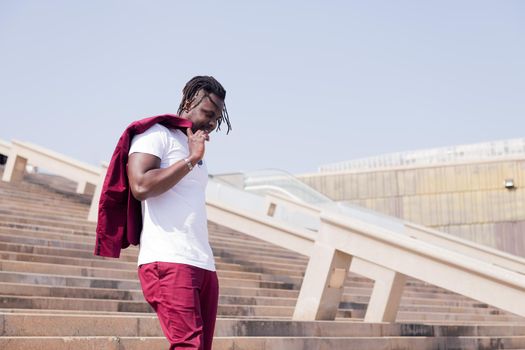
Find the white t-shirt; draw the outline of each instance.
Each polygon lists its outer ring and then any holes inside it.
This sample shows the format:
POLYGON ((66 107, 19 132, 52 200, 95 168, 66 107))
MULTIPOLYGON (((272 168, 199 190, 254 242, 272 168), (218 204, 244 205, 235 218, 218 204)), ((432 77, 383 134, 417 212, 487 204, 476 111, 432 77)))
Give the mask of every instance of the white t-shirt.
MULTIPOLYGON (((143 227, 140 239, 138 265, 157 261, 166 262, 183 263, 208 270, 215 271, 214 257, 208 240, 207 219, 205 204, 205 191, 208 179, 207 167, 203 161, 201 165, 197 165, 173 187, 161 195, 142 200, 143 227)), ((152 154, 161 159, 160 168, 166 168, 182 159, 187 158, 189 154, 187 137, 182 131, 169 129, 159 124, 156 124, 145 132, 133 137, 129 154, 137 152, 152 154)))

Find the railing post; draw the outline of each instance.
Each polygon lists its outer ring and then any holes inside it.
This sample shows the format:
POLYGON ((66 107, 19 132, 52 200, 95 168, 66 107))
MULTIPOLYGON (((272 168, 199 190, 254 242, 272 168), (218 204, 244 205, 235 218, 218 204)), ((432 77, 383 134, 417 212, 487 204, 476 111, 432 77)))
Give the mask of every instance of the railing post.
POLYGON ((81 181, 77 183, 76 193, 80 194, 84 194, 86 192, 87 186, 87 182, 85 181, 81 181))
POLYGON ((405 275, 373 263, 357 258, 353 259, 350 271, 374 280, 374 285, 364 320, 366 322, 394 322, 396 318, 406 279, 405 275))
POLYGON ((11 150, 7 160, 2 178, 3 181, 8 182, 19 182, 22 180, 25 173, 25 169, 27 164, 27 159, 22 157, 18 155, 13 147, 11 150))
POLYGON ((98 217, 98 206, 102 188, 106 174, 108 166, 108 164, 104 162, 103 162, 101 166, 101 171, 99 179, 94 191, 94 193, 92 199, 88 216, 88 221, 95 222, 97 221, 98 217))
POLYGON ((85 194, 90 195, 88 194, 93 194, 96 188, 96 186, 86 181, 81 181, 77 183, 77 186, 76 193, 81 194, 85 194))
POLYGON ((314 245, 302 284, 300 292, 294 312, 293 317, 294 320, 334 320, 336 316, 343 290, 345 281, 352 258, 352 256, 337 250, 328 244, 317 241, 314 245))

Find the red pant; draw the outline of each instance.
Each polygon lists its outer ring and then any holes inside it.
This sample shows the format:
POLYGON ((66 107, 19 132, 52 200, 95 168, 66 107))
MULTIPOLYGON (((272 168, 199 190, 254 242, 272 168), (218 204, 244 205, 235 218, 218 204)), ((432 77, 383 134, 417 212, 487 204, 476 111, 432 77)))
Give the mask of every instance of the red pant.
POLYGON ((211 350, 218 303, 218 280, 215 272, 184 264, 161 262, 154 262, 139 266, 138 273, 145 299, 157 313, 163 331, 170 343, 170 350, 182 348, 187 349, 211 350))

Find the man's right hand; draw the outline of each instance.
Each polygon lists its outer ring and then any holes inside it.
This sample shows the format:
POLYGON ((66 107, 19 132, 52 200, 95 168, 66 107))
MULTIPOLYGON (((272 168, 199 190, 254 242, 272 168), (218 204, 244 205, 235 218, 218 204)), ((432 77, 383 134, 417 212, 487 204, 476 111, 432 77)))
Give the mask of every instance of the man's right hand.
POLYGON ((194 134, 190 127, 187 130, 189 153, 189 159, 192 163, 194 165, 204 157, 205 149, 205 141, 209 141, 209 137, 208 133, 202 130, 197 130, 194 134))

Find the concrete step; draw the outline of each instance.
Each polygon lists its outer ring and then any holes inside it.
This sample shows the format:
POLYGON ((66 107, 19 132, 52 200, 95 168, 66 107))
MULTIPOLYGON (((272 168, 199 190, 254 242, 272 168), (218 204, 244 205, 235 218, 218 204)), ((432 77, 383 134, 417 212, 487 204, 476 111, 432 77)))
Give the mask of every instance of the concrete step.
MULTIPOLYGON (((106 260, 104 259, 91 257, 87 258, 77 258, 71 257, 36 254, 24 253, 9 251, 0 251, 0 259, 13 261, 28 262, 69 265, 115 269, 128 270, 137 270, 137 263, 130 261, 131 262, 120 261, 116 259, 106 260)), ((225 268, 233 271, 237 267, 239 270, 241 267, 237 265, 227 265, 223 264, 220 266, 226 266, 225 268)))
MULTIPOLYGON (((441 299, 443 298, 453 300, 468 300, 463 296, 446 291, 443 290, 437 287, 434 289, 428 289, 423 291, 415 289, 410 288, 406 288, 403 293, 403 297, 421 298, 436 299, 441 299)), ((368 288, 356 287, 350 286, 344 286, 344 294, 351 295, 369 295, 372 290, 368 288)))
MULTIPOLYGON (((31 296, 10 296, 0 295, 0 304, 2 308, 31 309, 73 310, 104 311, 116 312, 151 313, 153 312, 149 304, 142 300, 116 300, 94 299, 45 297, 31 296)), ((255 305, 243 305, 219 304, 218 315, 225 316, 250 316, 257 317, 261 316, 274 317, 291 317, 293 313, 293 306, 255 305)))
MULTIPOLYGON (((63 245, 68 246, 73 248, 78 247, 83 247, 87 246, 89 248, 91 247, 91 243, 72 243, 67 241, 63 241, 39 239, 22 237, 15 235, 5 235, 0 234, 0 241, 23 242, 34 245, 38 245, 39 242, 41 246, 47 242, 49 245, 58 246, 63 245)), ((411 281, 407 281, 407 286, 413 285, 417 285, 423 289, 431 289, 436 288, 433 286, 425 285, 421 282, 417 281, 411 281)), ((351 285, 354 287, 358 287, 357 281, 353 280, 352 281, 348 280, 347 285, 351 285)), ((363 282, 363 286, 367 288, 371 288, 372 282, 363 282)), ((290 275, 290 270, 283 270, 283 273, 290 275)), ((295 275, 296 282, 297 284, 297 277, 300 277, 295 275)), ((363 279, 363 281, 367 281, 369 280, 363 279)))
MULTIPOLYGON (((42 227, 47 228, 54 228, 55 230, 60 227, 64 227, 69 228, 64 232, 71 232, 72 224, 74 224, 72 229, 78 230, 77 226, 88 227, 94 230, 94 225, 84 220, 73 220, 69 218, 66 218, 62 220, 49 220, 39 219, 33 214, 28 212, 28 215, 23 215, 19 216, 13 215, 4 215, 1 220, 7 222, 15 220, 18 225, 27 224, 26 226, 30 226, 30 223, 33 223, 35 228, 39 228, 40 232, 42 227)), ((250 242, 251 245, 261 245, 261 249, 258 251, 263 251, 267 249, 270 254, 277 254, 286 256, 290 258, 297 258, 296 254, 292 253, 281 248, 274 247, 264 242, 250 242)), ((230 245, 235 245, 234 241, 243 241, 229 236, 225 237, 218 237, 222 239, 218 243, 222 242, 226 238, 232 241, 230 245)))
POLYGON ((237 249, 229 250, 229 248, 236 247, 245 248, 250 246, 252 251, 258 255, 264 256, 266 254, 272 257, 274 256, 278 258, 280 263, 289 263, 293 265, 306 265, 308 261, 308 258, 290 251, 286 252, 282 250, 256 241, 252 242, 245 240, 239 240, 235 237, 219 235, 211 229, 209 229, 210 237, 210 242, 215 244, 217 248, 222 248, 220 256, 228 257, 230 253, 234 259, 236 256, 237 249), (223 244, 227 242, 229 244, 223 244))
MULTIPOLYGON (((82 232, 94 238, 95 225, 84 220, 60 219, 52 220, 41 220, 37 218, 30 212, 27 217, 8 215, 0 216, 5 226, 11 222, 19 226, 24 226, 28 228, 25 232, 33 232, 32 236, 41 238, 48 237, 44 233, 59 235, 62 231, 63 233, 60 237, 64 238, 71 234, 71 232, 82 232), (43 232, 42 228, 50 230, 43 232), (60 228, 66 228, 66 230, 60 230, 60 228), (35 227, 37 230, 30 229, 35 227)), ((215 236, 214 232, 210 230, 210 241, 215 244, 217 249, 224 249, 226 255, 231 251, 243 251, 249 243, 244 240, 239 240, 234 237, 227 237, 215 236)), ((257 247, 258 254, 270 256, 274 256, 278 258, 290 259, 293 261, 300 261, 304 258, 283 249, 279 249, 266 243, 256 242, 250 242, 249 244, 252 248, 257 247)))
MULTIPOLYGON (((3 282, 0 286, 0 294, 12 296, 30 296, 49 297, 72 298, 95 299, 128 300, 143 301, 142 292, 139 290, 122 290, 103 288, 84 288, 68 287, 7 283, 3 282)), ((296 298, 274 297, 263 297, 231 295, 222 294, 223 290, 221 288, 220 304, 257 305, 290 306, 294 306, 296 302, 296 298)), ((460 308, 452 306, 432 306, 427 305, 409 306, 402 304, 399 311, 431 313, 457 313, 474 314, 503 315, 508 314, 496 309, 478 308, 468 307, 460 308)), ((348 307, 345 303, 341 303, 340 307, 342 311, 358 311, 359 309, 348 307)), ((366 310, 366 304, 360 304, 363 306, 362 310, 366 310)))
MULTIPOLYGON (((60 265, 56 268, 45 266, 53 264, 36 264, 36 266, 18 265, 15 262, 9 261, 1 265, 2 271, 0 271, 0 282, 53 285, 83 287, 91 287, 121 289, 140 289, 138 278, 136 272, 129 278, 109 278, 105 277, 89 276, 90 275, 104 274, 104 269, 89 270, 80 268, 82 274, 78 275, 73 275, 69 274, 66 267, 60 265)), ((222 287, 253 288, 261 288, 285 290, 298 290, 298 286, 286 282, 230 278, 221 278, 220 283, 222 287)))
POLYGON ((82 222, 69 220, 53 219, 47 219, 29 216, 15 215, 0 213, 0 221, 7 223, 10 222, 15 222, 18 224, 23 224, 32 225, 36 227, 47 227, 62 228, 69 231, 94 232, 95 226, 92 224, 87 222, 82 222))
POLYGON ((72 222, 90 224, 94 226, 97 224, 87 221, 87 214, 85 209, 79 210, 66 209, 57 211, 52 207, 47 206, 39 208, 39 207, 30 205, 29 203, 23 204, 9 203, 9 205, 1 205, 0 208, 1 208, 0 212, 3 214, 26 217, 30 217, 38 219, 59 220, 63 220, 67 222, 72 222))
POLYGON ((27 236, 42 239, 56 240, 63 241, 76 242, 89 244, 89 243, 93 244, 95 237, 93 234, 89 233, 79 234, 61 233, 45 231, 36 231, 13 227, 8 227, 4 226, 0 228, 0 234, 10 236, 27 236))
MULTIPOLYGON (((116 269, 105 267, 95 267, 48 263, 28 261, 21 261, 0 259, 0 269, 6 271, 26 272, 59 275, 85 276, 96 277, 133 279, 137 277, 137 268, 133 267, 128 269, 116 269)), ((254 272, 221 270, 217 272, 221 280, 228 279, 240 279, 265 282, 274 282, 298 287, 290 289, 298 289, 302 280, 300 277, 288 276, 281 276, 254 272)))
MULTIPOLYGON (((117 259, 83 258, 77 258, 45 255, 21 253, 5 251, 0 251, 0 259, 16 261, 26 261, 46 263, 94 267, 115 269, 132 270, 137 270, 137 262, 124 262, 117 259)), ((260 270, 252 271, 239 264, 231 264, 219 262, 216 262, 217 270, 234 271, 261 272, 260 270)), ((292 274, 288 271, 283 275, 290 275, 292 274)))
MULTIPOLYGON (((502 311, 484 303, 466 298, 461 299, 431 298, 423 298, 404 296, 401 300, 400 306, 431 306, 435 305, 440 306, 461 307, 466 308, 478 308, 488 310, 495 310, 502 311)), ((341 307, 345 307, 346 303, 352 304, 353 303, 368 305, 370 295, 343 294, 341 303, 341 307)))
MULTIPOLYGON (((232 318, 228 319, 218 317, 215 336, 291 336, 295 337, 312 336, 351 337, 405 336, 437 336, 441 337, 466 336, 525 336, 525 325, 466 325, 462 326, 430 325, 418 323, 367 323, 347 321, 330 321, 248 320, 240 318, 232 318)), ((103 336, 161 336, 162 334, 156 315, 152 314, 129 315, 73 314, 41 314, 27 311, 23 313, 0 313, 0 336, 61 336, 74 334, 80 336, 98 335, 103 336)))
MULTIPOLYGON (((0 218, 5 222, 15 221, 18 225, 26 223, 28 227, 32 223, 35 228, 40 232, 42 227, 46 228, 51 227, 55 229, 62 227, 69 228, 64 232, 71 232, 70 228, 77 229, 76 226, 87 227, 92 231, 93 236, 95 225, 84 220, 71 219, 70 217, 59 218, 55 219, 40 219, 38 215, 24 210, 25 215, 8 215, 4 213, 4 216, 0 218)), ((217 233, 216 238, 219 245, 226 239, 229 243, 223 246, 231 248, 235 246, 246 247, 247 243, 252 246, 259 246, 258 253, 266 252, 279 256, 299 260, 306 259, 296 254, 281 248, 273 246, 265 242, 259 241, 247 241, 243 239, 239 239, 235 236, 225 235, 217 233)), ((215 235, 212 228, 210 230, 212 241, 215 235)))
POLYGON ((72 241, 56 240, 41 238, 30 236, 21 236, 0 234, 0 242, 12 243, 27 244, 25 245, 39 246, 58 247, 62 248, 82 250, 88 252, 93 252, 94 248, 94 243, 87 243, 72 241))
POLYGON ((65 207, 66 210, 88 210, 91 201, 91 197, 79 197, 75 195, 63 195, 55 193, 43 192, 36 191, 23 188, 9 188, 0 186, 0 195, 7 200, 4 203, 17 205, 27 203, 36 208, 40 208, 44 207, 44 204, 60 204, 65 207))
POLYGON ((4 190, 0 189, 0 196, 5 199, 6 204, 21 208, 28 205, 28 208, 34 208, 37 210, 45 210, 51 208, 63 207, 65 210, 60 212, 64 214, 71 213, 77 214, 84 213, 87 215, 89 208, 89 203, 82 203, 72 202, 71 199, 66 199, 54 196, 50 197, 42 196, 41 194, 25 193, 20 192, 18 193, 8 193, 4 190))
POLYGON ((523 322, 523 318, 509 314, 503 315, 487 315, 468 313, 456 313, 458 314, 433 312, 434 313, 422 312, 415 312, 399 311, 396 318, 396 322, 413 322, 417 320, 417 322, 427 322, 429 321, 438 322, 442 324, 446 324, 451 321, 456 322, 482 323, 493 322, 515 322, 519 323, 523 322))
POLYGON ((53 226, 35 225, 31 223, 27 223, 14 221, 0 221, 0 228, 6 227, 7 228, 16 228, 34 231, 44 231, 58 233, 68 234, 93 235, 94 237, 94 231, 88 230, 80 230, 72 229, 57 227, 53 226))
MULTIPOLYGON (((20 296, 24 297, 31 296, 45 297, 66 298, 98 299, 111 300, 127 300, 144 301, 142 291, 138 289, 132 290, 124 290, 104 288, 87 288, 63 286, 26 284, 22 283, 8 283, 4 282, 0 284, 0 294, 13 297, 20 296)), ((236 294, 230 295, 223 293, 224 289, 229 287, 220 287, 220 294, 219 298, 222 304, 261 305, 286 306, 294 306, 296 302, 296 298, 273 295, 274 296, 263 296, 251 295, 243 296, 236 294)), ((240 287, 233 291, 239 293, 240 287)))
POLYGON ((71 276, 66 276, 30 273, 25 273, 5 271, 0 271, 0 282, 15 283, 20 283, 42 285, 67 286, 89 288, 105 288, 125 290, 140 290, 140 285, 137 279, 111 279, 71 276))
POLYGON ((41 285, 18 283, 1 282, 0 285, 0 295, 21 296, 56 297, 65 298, 103 299, 122 300, 131 300, 142 301, 144 300, 142 291, 138 289, 134 290, 124 290, 105 288, 91 288, 64 286, 48 285, 41 285))
POLYGON ((454 350, 503 349, 502 344, 505 344, 505 349, 512 349, 512 347, 521 346, 525 343, 525 337, 408 337, 381 336, 383 337, 219 337, 214 340, 213 350, 247 349, 268 350, 266 349, 307 350, 311 349, 320 350, 348 350, 381 349, 395 350, 399 349, 410 350, 443 349, 454 350))
MULTIPOLYGON (((66 297, 6 296, 0 295, 0 302, 3 308, 30 309, 73 310, 105 311, 114 312, 141 312, 148 313, 152 312, 148 304, 141 300, 123 300, 89 299, 66 297)), ((220 304, 218 314, 223 317, 237 317, 241 316, 254 317, 292 317, 294 304, 277 306, 273 303, 268 302, 263 305, 229 304, 241 300, 237 298, 221 298, 221 301, 227 301, 227 304, 220 304)), ((437 321, 452 321, 496 322, 521 321, 519 317, 504 315, 484 315, 465 312, 456 314, 450 312, 444 313, 428 311, 412 312, 405 312, 401 309, 398 315, 397 321, 419 320, 423 319, 437 321)), ((338 310, 338 317, 363 318, 365 310, 338 310)))
POLYGON ((401 304, 399 310, 405 312, 412 312, 435 313, 456 313, 469 314, 492 315, 511 315, 510 313, 505 311, 494 308, 484 308, 469 306, 465 307, 461 307, 448 305, 437 305, 419 304, 415 305, 401 304))
POLYGON ((86 198, 90 199, 91 195, 80 195, 76 193, 77 183, 73 181, 64 178, 57 175, 37 173, 38 174, 26 174, 24 177, 24 182, 29 183, 33 185, 43 189, 51 193, 57 193, 64 196, 70 196, 73 198, 86 198))
POLYGON ((265 268, 281 270, 293 270, 302 274, 303 274, 306 268, 306 263, 304 266, 300 265, 293 265, 286 263, 279 262, 275 262, 270 259, 264 259, 256 258, 250 259, 245 256, 230 257, 218 256, 216 255, 217 260, 230 263, 241 264, 245 264, 251 267, 265 268))
MULTIPOLYGON (((10 235, 0 235, 0 251, 22 252, 27 253, 34 253, 44 255, 65 256, 74 257, 93 258, 93 245, 91 244, 73 242, 56 240, 50 240, 10 235)), ((226 259, 218 257, 216 261, 225 262, 229 264, 246 265, 252 270, 263 271, 267 270, 273 272, 280 270, 285 274, 290 274, 290 270, 297 271, 292 275, 302 275, 302 269, 294 269, 288 264, 264 262, 256 260, 253 262, 247 262, 246 257, 243 259, 226 259)), ((130 261, 136 261, 138 253, 138 247, 130 247, 122 252, 119 260, 130 261)))
MULTIPOLYGON (((0 271, 0 283, 10 283, 54 286, 87 288, 102 288, 124 290, 141 290, 140 285, 137 279, 112 279, 72 276, 65 276, 29 273, 24 273, 5 271, 0 271)), ((298 290, 294 290, 278 288, 269 288, 265 285, 269 284, 273 287, 283 285, 268 283, 258 283, 258 281, 248 281, 246 286, 241 285, 242 281, 235 279, 225 279, 220 281, 220 292, 226 295, 253 296, 282 297, 287 297, 296 298, 298 294, 298 290)))
MULTIPOLYGON (((93 271, 98 271, 104 274, 109 274, 114 273, 118 277, 122 277, 121 270, 113 270, 108 266, 102 264, 125 264, 128 268, 129 272, 134 279, 136 273, 134 263, 122 263, 112 259, 110 260, 90 260, 94 258, 89 252, 87 255, 90 259, 78 259, 76 260, 85 263, 90 261, 99 264, 99 269, 93 271)), ((74 267, 71 268, 66 266, 59 266, 59 269, 66 270, 65 274, 81 274, 85 273, 82 269, 74 267)), ((370 287, 368 288, 359 290, 360 294, 369 295, 370 293, 370 287)), ((55 267, 50 265, 42 264, 36 264, 39 268, 43 268, 47 266, 48 269, 54 269, 55 267)), ((412 294, 410 289, 407 286, 407 290, 404 297, 409 297, 414 296, 417 294, 412 294)), ((356 288, 351 289, 346 291, 352 293, 353 295, 357 295, 356 288)), ((435 295, 436 291, 434 291, 427 295, 431 297, 436 298, 437 296, 435 295)), ((28 259, 34 255, 29 254, 25 254, 25 257, 28 259)), ((29 268, 21 271, 35 272, 29 268)), ((16 263, 5 262, 9 265, 16 265, 16 263)), ((435 287, 428 286, 429 290, 435 289, 435 287)), ((33 256, 38 260, 39 255, 33 256)), ((74 255, 78 255, 78 252, 74 251, 74 255)), ((291 282, 297 283, 299 279, 291 282)), ((75 258, 66 258, 69 259, 77 259, 75 258)), ((64 253, 64 251, 60 251, 60 253, 64 253)), ((59 257, 53 259, 61 259, 59 257)), ((420 292, 419 296, 423 295, 420 292)), ((30 249, 34 249, 32 246, 30 249)))
MULTIPOLYGON (((94 241, 94 232, 90 232, 66 229, 58 229, 52 226, 45 226, 39 225, 34 227, 39 229, 33 234, 30 235, 35 238, 33 239, 53 237, 51 235, 58 238, 54 244, 60 244, 59 241, 61 238, 69 235, 69 237, 86 237, 84 238, 92 237, 94 241)), ((219 240, 213 237, 211 237, 211 244, 217 246, 214 248, 220 251, 224 250, 226 255, 236 253, 245 256, 247 245, 237 245, 233 242, 227 239, 223 239, 219 240), (229 246, 228 252, 222 247, 229 246)), ((257 260, 268 260, 273 261, 280 260, 281 265, 286 265, 291 267, 296 265, 303 271, 306 265, 306 260, 304 265, 298 258, 273 256, 278 254, 274 253, 273 254, 271 249, 267 249, 269 256, 262 253, 260 253, 261 258, 257 260)), ((34 231, 25 224, 17 223, 9 223, 3 222, 0 226, 0 230, 6 230, 14 228, 19 231, 7 235, 17 235, 14 233, 30 233, 34 231)), ((86 249, 90 249, 93 247, 90 244, 86 243, 86 249)), ((264 249, 257 247, 263 253, 264 249)), ((213 231, 209 234, 213 236, 213 231)), ((56 240, 50 239, 51 242, 56 240)), ((231 258, 235 260, 235 256, 231 258)))
MULTIPOLYGON (((10 243, 0 242, 0 251, 17 252, 27 254, 47 255, 51 256, 78 257, 90 259, 98 259, 103 260, 106 258, 95 257, 92 252, 81 249, 69 249, 57 247, 37 246, 28 244, 10 243)), ((135 247, 131 247, 122 252, 118 261, 131 262, 135 262, 136 264, 138 253, 138 249, 135 247)))
MULTIPOLYGON (((92 236, 93 241, 89 242, 87 238, 73 242, 69 239, 63 241, 61 236, 67 236, 74 237, 71 233, 82 233, 84 237, 89 233, 84 229, 73 228, 59 229, 55 226, 52 227, 38 224, 39 231, 29 236, 22 236, 15 234, 4 234, 0 235, 0 241, 9 242, 15 242, 25 244, 53 246, 58 246, 89 250, 93 250, 94 234, 88 236, 92 236), (59 239, 52 239, 53 236, 59 239), (43 228, 45 232, 41 232, 43 228)), ((258 253, 253 256, 259 261, 271 260, 273 262, 280 262, 290 267, 294 265, 299 266, 302 271, 304 269, 303 264, 300 260, 274 251, 271 248, 257 247, 258 253)), ((245 255, 247 246, 238 244, 227 239, 219 240, 211 237, 210 242, 213 247, 214 253, 223 256, 245 255)), ((26 222, 17 221, 10 224, 7 222, 2 222, 0 229, 4 231, 15 229, 19 231, 31 231, 26 222)))
MULTIPOLYGON (((348 350, 379 349, 392 350, 397 349, 412 350, 443 349, 454 350, 503 349, 511 349, 525 346, 525 337, 456 337, 452 338, 442 337, 388 337, 383 337, 215 337, 213 345, 214 350, 248 349, 253 350, 348 350)), ((5 350, 21 349, 30 350, 45 350, 49 349, 58 350, 66 349, 91 350, 138 350, 146 349, 150 350, 165 349, 170 345, 163 337, 1 337, 0 346, 5 350)))
POLYGON ((50 218, 63 218, 67 220, 73 220, 86 221, 87 210, 83 207, 77 209, 73 208, 62 208, 58 213, 54 208, 47 205, 35 205, 34 202, 29 201, 22 203, 17 203, 9 199, 9 203, 4 203, 0 206, 3 213, 22 216, 31 214, 39 217, 50 218))
POLYGON ((0 304, 2 308, 6 308, 27 309, 27 310, 36 309, 69 310, 105 311, 120 312, 135 312, 152 313, 152 310, 148 304, 143 301, 125 300, 120 301, 116 300, 91 299, 71 298, 40 297, 34 296, 10 296, 0 295, 0 304))
POLYGON ((58 201, 62 201, 70 206, 79 206, 86 205, 86 199, 89 199, 89 196, 83 196, 76 194, 64 194, 48 191, 37 186, 28 185, 24 182, 16 184, 5 184, 3 181, 0 185, 0 193, 6 198, 15 200, 18 199, 29 200, 38 198, 39 202, 58 201))

